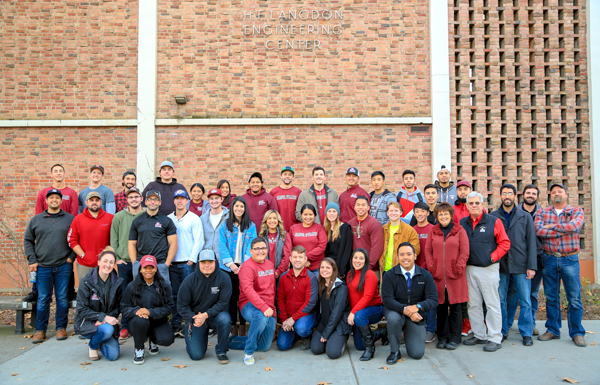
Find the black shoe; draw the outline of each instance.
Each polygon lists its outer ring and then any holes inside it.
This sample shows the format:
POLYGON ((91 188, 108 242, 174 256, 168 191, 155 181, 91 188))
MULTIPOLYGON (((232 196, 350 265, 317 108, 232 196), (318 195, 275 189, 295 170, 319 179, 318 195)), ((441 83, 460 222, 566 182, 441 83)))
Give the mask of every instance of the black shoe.
POLYGON ((503 335, 502 338, 501 342, 503 342, 509 337, 507 335, 503 335))
POLYGON ((299 346, 299 350, 304 351, 309 350, 310 348, 311 341, 310 337, 306 337, 308 338, 302 338, 300 348, 299 346))
POLYGON ((375 344, 378 340, 381 340, 382 344, 382 346, 386 346, 389 345, 389 341, 387 328, 378 328, 372 332, 374 341, 375 344))
POLYGON ((228 364, 229 362, 229 360, 226 354, 218 354, 217 357, 219 364, 228 364))
POLYGON ((213 329, 209 330, 208 338, 211 338, 217 335, 217 331, 216 329, 212 330, 213 329))
POLYGON ((401 354, 399 350, 398 352, 392 353, 387 357, 386 362, 387 364, 392 365, 396 364, 399 359, 401 359, 401 354))
POLYGON ((23 302, 36 302, 38 298, 38 292, 36 291, 32 291, 24 297, 22 299, 23 302))
POLYGON ((436 346, 436 348, 441 349, 445 349, 447 346, 447 342, 445 341, 439 341, 436 346))
POLYGON ((532 346, 533 344, 533 342, 532 337, 526 337, 528 336, 524 337, 523 338, 523 345, 526 346, 532 346))
POLYGON ((449 350, 456 350, 458 346, 459 345, 455 342, 448 342, 446 346, 446 349, 449 350))
POLYGON ((360 361, 368 361, 372 359, 374 355, 375 351, 374 341, 373 338, 373 334, 371 330, 369 324, 364 326, 358 327, 364 342, 365 346, 365 351, 361 357, 360 356, 360 361))
POLYGON ((476 337, 473 336, 463 341, 463 344, 468 346, 472 346, 480 344, 487 344, 487 341, 485 340, 481 340, 476 337))
POLYGON ((159 346, 155 343, 151 341, 150 340, 149 347, 149 353, 152 355, 157 355, 159 352, 159 346))
POLYGON ((484 347, 483 350, 487 352, 494 352, 500 349, 501 349, 502 345, 501 344, 490 341, 488 341, 484 347))
POLYGON ((133 363, 137 365, 142 364, 144 363, 144 359, 145 353, 144 349, 135 349, 134 352, 134 358, 133 363))
POLYGON ((177 330, 174 330, 174 333, 175 337, 184 338, 185 338, 184 332, 183 328, 181 328, 177 330))

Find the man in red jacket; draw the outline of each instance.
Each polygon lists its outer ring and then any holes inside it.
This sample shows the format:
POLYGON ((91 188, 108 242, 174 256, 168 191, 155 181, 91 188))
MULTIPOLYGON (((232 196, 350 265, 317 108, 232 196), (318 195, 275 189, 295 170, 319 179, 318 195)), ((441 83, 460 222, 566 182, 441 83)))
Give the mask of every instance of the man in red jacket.
POLYGON ((357 196, 365 196, 370 205, 370 195, 363 189, 359 186, 360 174, 359 170, 354 167, 350 167, 347 171, 346 176, 347 190, 342 193, 339 198, 340 204, 340 220, 345 223, 347 223, 352 219, 356 217, 356 213, 354 209, 354 206, 357 196))
POLYGON ((468 195, 472 190, 472 186, 467 180, 463 180, 457 183, 457 197, 456 202, 454 206, 454 211, 453 220, 456 224, 460 224, 460 220, 465 217, 469 216, 469 211, 467 207, 466 200, 468 195))
POLYGON ((383 250, 384 239, 383 228, 379 221, 369 215, 370 204, 368 198, 360 196, 356 199, 354 206, 356 217, 347 222, 351 227, 353 238, 353 251, 359 248, 367 250, 369 257, 369 262, 370 268, 378 274, 378 262, 383 250))
POLYGON ((102 202, 101 195, 97 192, 90 192, 86 197, 86 209, 74 219, 69 230, 67 238, 69 245, 77 255, 77 268, 78 276, 80 280, 88 274, 92 269, 98 265, 98 256, 103 249, 110 244, 110 231, 113 219, 113 215, 106 212, 101 208, 102 202))
POLYGON ((271 346, 276 329, 275 308, 275 297, 276 287, 274 271, 274 264, 266 258, 268 246, 263 238, 256 238, 252 240, 250 250, 251 258, 243 263, 238 274, 240 285, 239 307, 244 318, 250 322, 250 328, 247 336, 236 336, 230 337, 229 344, 230 349, 244 350, 244 364, 254 365, 254 351, 267 351, 271 346))
POLYGON ((293 269, 286 272, 281 275, 277 292, 278 314, 282 327, 277 339, 277 343, 279 350, 283 351, 291 349, 298 336, 302 339, 300 350, 310 350, 310 336, 317 320, 317 315, 314 311, 318 296, 318 286, 317 275, 307 270, 307 260, 306 249, 302 246, 296 246, 292 250, 290 259, 293 269))
POLYGON ((265 188, 263 186, 264 182, 261 172, 253 172, 248 180, 249 188, 243 196, 247 204, 249 214, 251 221, 255 224, 257 233, 261 232, 260 231, 262 221, 267 211, 272 209, 278 211, 279 211, 277 202, 273 196, 267 193, 265 188))

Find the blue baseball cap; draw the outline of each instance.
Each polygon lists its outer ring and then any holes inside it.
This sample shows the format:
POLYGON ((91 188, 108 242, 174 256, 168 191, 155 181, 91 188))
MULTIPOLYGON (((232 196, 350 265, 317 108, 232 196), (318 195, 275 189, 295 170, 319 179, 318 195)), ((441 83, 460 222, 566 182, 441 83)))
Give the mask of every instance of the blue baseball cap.
POLYGON ((174 192, 174 198, 179 197, 183 197, 189 200, 190 198, 186 190, 180 189, 174 192))
POLYGON ((50 189, 46 194, 46 198, 53 194, 59 195, 62 199, 62 194, 60 190, 53 188, 54 189, 50 189))
POLYGON ((160 169, 162 169, 162 168, 167 166, 172 168, 174 171, 174 167, 172 162, 168 161, 163 161, 160 166, 160 169))
POLYGON ((205 261, 216 261, 216 257, 214 251, 209 249, 205 249, 207 250, 203 250, 199 253, 198 262, 205 261))

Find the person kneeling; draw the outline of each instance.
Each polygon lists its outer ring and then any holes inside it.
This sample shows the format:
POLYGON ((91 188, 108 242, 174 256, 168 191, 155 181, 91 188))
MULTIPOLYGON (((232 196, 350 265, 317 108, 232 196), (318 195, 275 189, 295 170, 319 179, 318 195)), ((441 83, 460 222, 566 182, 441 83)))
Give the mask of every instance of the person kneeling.
POLYGON ((170 346, 174 341, 174 333, 168 320, 173 307, 173 300, 170 286, 164 279, 158 271, 156 259, 152 254, 141 257, 140 269, 133 282, 128 285, 122 300, 121 307, 123 315, 129 320, 128 331, 134 338, 135 355, 133 360, 134 364, 143 364, 145 356, 145 341, 149 336, 149 353, 154 356, 160 352, 158 346, 170 346))
POLYGON ((438 294, 432 275, 426 270, 415 264, 416 258, 414 247, 408 242, 402 242, 397 249, 397 259, 399 263, 384 275, 382 285, 382 299, 384 306, 384 314, 387 320, 388 334, 390 341, 391 353, 386 360, 387 364, 394 364, 402 357, 399 348, 399 343, 403 330, 407 353, 412 359, 420 359, 424 356, 426 335, 425 314, 438 306, 438 294))
POLYGON ((311 351, 316 355, 326 352, 327 356, 331 359, 337 359, 343 354, 350 330, 347 320, 350 311, 348 301, 348 289, 342 280, 338 278, 338 269, 336 263, 332 258, 327 257, 321 261, 318 280, 319 286, 320 310, 320 320, 316 328, 313 333, 311 343, 311 351))
POLYGON ((217 331, 218 342, 215 348, 216 355, 220 364, 227 364, 229 360, 226 354, 228 350, 228 337, 232 323, 231 318, 227 310, 232 293, 231 281, 227 273, 218 268, 214 252, 208 249, 200 252, 198 259, 198 268, 184 280, 179 289, 177 307, 179 314, 186 320, 185 333, 186 350, 191 360, 199 360, 203 358, 207 350, 209 328, 217 331))
POLYGON ((314 311, 318 295, 318 285, 317 276, 308 270, 309 264, 306 253, 306 249, 302 246, 295 246, 292 250, 290 259, 293 267, 281 275, 277 292, 279 319, 282 324, 277 340, 277 345, 280 351, 290 350, 297 338, 302 338, 301 351, 310 349, 310 337, 312 330, 316 325, 317 315, 314 311))

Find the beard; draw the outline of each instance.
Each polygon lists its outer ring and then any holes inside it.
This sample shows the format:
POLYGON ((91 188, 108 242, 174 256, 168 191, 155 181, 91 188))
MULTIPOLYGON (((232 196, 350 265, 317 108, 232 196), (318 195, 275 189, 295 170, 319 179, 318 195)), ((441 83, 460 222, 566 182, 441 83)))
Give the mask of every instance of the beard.
POLYGON ((98 207, 94 206, 90 207, 87 209, 92 212, 99 212, 100 208, 98 205, 98 207))
POLYGON ((458 196, 457 201, 463 204, 465 204, 467 199, 465 198, 467 197, 463 198, 459 197, 458 196))
POLYGON ((523 198, 524 203, 528 205, 533 205, 537 204, 537 198, 523 198))

